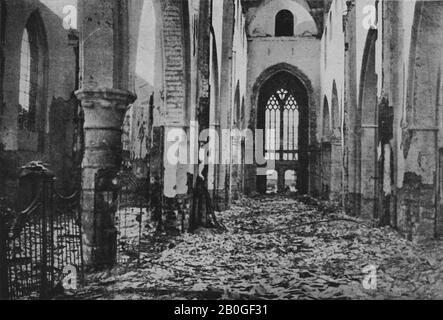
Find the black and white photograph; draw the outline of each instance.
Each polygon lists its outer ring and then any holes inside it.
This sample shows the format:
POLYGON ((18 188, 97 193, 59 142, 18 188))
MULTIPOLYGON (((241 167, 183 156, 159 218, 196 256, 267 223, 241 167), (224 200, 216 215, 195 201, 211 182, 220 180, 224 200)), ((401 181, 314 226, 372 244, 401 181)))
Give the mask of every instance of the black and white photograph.
POLYGON ((157 310, 163 319, 233 318, 240 316, 257 319, 273 316, 277 302, 365 300, 443 300, 443 0, 0 0, 0 300, 129 301, 169 302, 157 310))

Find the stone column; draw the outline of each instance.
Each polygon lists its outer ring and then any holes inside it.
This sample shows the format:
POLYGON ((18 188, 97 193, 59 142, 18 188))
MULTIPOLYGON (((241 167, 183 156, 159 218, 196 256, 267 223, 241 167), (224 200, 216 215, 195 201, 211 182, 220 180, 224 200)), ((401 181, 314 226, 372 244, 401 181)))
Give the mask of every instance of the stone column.
POLYGON ((128 67, 129 55, 126 50, 129 44, 127 0, 81 0, 78 5, 79 11, 80 45, 80 69, 81 89, 75 93, 81 102, 84 113, 84 154, 82 164, 82 217, 84 257, 86 265, 109 265, 115 261, 116 247, 116 235, 114 222, 116 194, 113 184, 115 173, 119 171, 121 166, 122 148, 121 139, 123 121, 128 105, 135 101, 135 95, 126 90, 129 86, 128 76, 129 72, 128 67))
MULTIPOLYGON (((115 208, 114 203, 98 203, 100 199, 109 202, 105 196, 100 197, 96 193, 96 177, 98 172, 116 172, 120 169, 122 158, 122 145, 121 140, 123 119, 128 106, 136 98, 130 92, 116 89, 96 88, 94 89, 83 89, 77 92, 77 97, 81 101, 85 116, 84 128, 85 150, 82 165, 82 216, 84 256, 86 264, 112 264, 115 252, 113 219, 115 208), (99 227, 106 230, 98 230, 99 227)), ((100 192, 113 192, 112 186, 100 185, 100 192)), ((103 181, 104 185, 110 181, 103 181)))

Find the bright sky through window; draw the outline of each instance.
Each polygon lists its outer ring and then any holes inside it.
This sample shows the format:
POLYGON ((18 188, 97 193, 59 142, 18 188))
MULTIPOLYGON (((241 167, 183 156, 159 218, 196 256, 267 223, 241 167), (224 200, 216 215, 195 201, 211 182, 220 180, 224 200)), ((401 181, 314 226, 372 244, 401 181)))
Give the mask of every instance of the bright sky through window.
POLYGON ((30 107, 30 101, 31 79, 31 48, 29 40, 29 36, 27 30, 25 29, 22 40, 21 50, 20 73, 20 90, 19 103, 24 110, 29 111, 30 107))

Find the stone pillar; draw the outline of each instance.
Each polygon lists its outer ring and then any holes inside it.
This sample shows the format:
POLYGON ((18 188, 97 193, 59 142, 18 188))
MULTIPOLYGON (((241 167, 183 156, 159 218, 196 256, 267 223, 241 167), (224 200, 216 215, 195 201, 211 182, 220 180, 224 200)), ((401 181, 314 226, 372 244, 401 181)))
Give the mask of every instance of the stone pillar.
POLYGON ((376 196, 375 192, 378 175, 377 170, 377 132, 378 126, 374 124, 362 125, 361 140, 361 207, 360 216, 365 219, 374 219, 376 196))
MULTIPOLYGON (((128 106, 136 98, 130 92, 116 89, 97 88, 95 89, 83 89, 77 92, 77 96, 83 107, 85 120, 84 127, 85 151, 82 164, 82 215, 83 237, 84 256, 86 264, 112 264, 114 257, 114 245, 108 242, 113 240, 113 217, 115 208, 112 203, 105 204, 108 212, 101 212, 100 217, 95 214, 95 206, 99 206, 96 196, 96 176, 99 171, 116 172, 120 169, 122 158, 122 145, 121 140, 123 119, 128 106), (93 230, 99 225, 107 230, 93 230)), ((112 187, 100 186, 100 191, 112 192, 112 187)))
POLYGON ((123 121, 128 105, 136 99, 135 95, 126 90, 130 85, 128 80, 129 42, 127 0, 80 0, 78 6, 79 11, 80 47, 80 71, 81 89, 75 93, 81 102, 84 113, 84 154, 82 164, 82 218, 84 259, 86 265, 109 265, 115 261, 116 236, 114 224, 115 204, 115 189, 112 185, 112 173, 118 172, 121 166, 122 148, 121 138, 123 121), (97 174, 101 175, 97 181, 97 174))
POLYGON ((348 214, 352 216, 357 216, 360 212, 360 200, 361 196, 359 183, 361 178, 359 173, 360 163, 358 138, 360 129, 358 123, 357 111, 358 102, 358 98, 356 94, 358 91, 356 85, 357 81, 356 76, 358 73, 356 63, 357 49, 355 45, 357 22, 355 2, 347 1, 347 7, 348 13, 345 20, 345 40, 348 46, 345 52, 345 81, 346 93, 344 101, 346 131, 344 133, 344 138, 346 142, 344 152, 346 157, 345 176, 345 182, 344 191, 346 194, 345 207, 348 214))

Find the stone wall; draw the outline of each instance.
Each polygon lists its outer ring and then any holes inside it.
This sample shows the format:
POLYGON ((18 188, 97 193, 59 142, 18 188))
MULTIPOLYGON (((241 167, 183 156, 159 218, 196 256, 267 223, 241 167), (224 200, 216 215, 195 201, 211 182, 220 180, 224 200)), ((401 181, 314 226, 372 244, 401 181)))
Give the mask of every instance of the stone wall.
POLYGON ((77 105, 73 93, 76 88, 76 57, 73 45, 77 45, 70 36, 74 33, 64 28, 64 19, 69 12, 63 11, 66 6, 76 7, 77 0, 45 1, 35 1, 16 0, 4 2, 5 21, 2 32, 5 36, 2 51, 3 51, 4 67, 2 71, 2 105, 0 113, 0 142, 3 160, 6 164, 3 168, 7 177, 6 182, 8 190, 14 194, 17 168, 30 161, 38 160, 46 162, 56 174, 59 186, 68 188, 72 180, 73 152, 73 123, 77 110, 77 105), (40 56, 41 65, 40 74, 42 78, 38 95, 36 126, 34 131, 19 129, 18 122, 19 105, 21 41, 26 24, 32 13, 41 21, 41 36, 46 39, 44 51, 40 56))
MULTIPOLYGON (((317 163, 319 153, 315 151, 318 147, 317 143, 318 139, 317 134, 318 119, 320 114, 320 91, 321 87, 319 66, 321 42, 317 39, 317 25, 308 8, 293 1, 276 1, 274 2, 264 2, 250 7, 247 12, 248 38, 248 79, 246 91, 246 120, 251 128, 256 129, 257 100, 260 78, 270 70, 278 71, 277 66, 287 65, 297 70, 296 75, 305 84, 310 83, 307 89, 309 96, 309 108, 310 112, 309 119, 309 140, 308 144, 312 149, 310 156, 310 191, 320 190, 320 183, 315 178, 315 173, 320 172, 317 163), (274 37, 275 16, 282 9, 291 10, 295 20, 293 37, 274 37)), ((251 193, 256 190, 257 173, 254 166, 248 169, 246 185, 251 193)))

